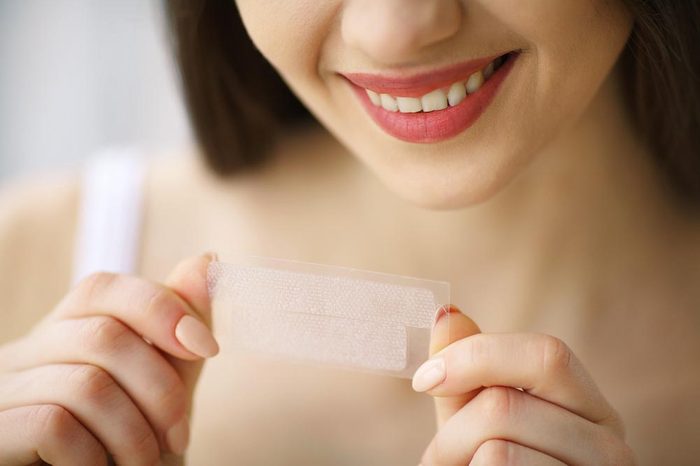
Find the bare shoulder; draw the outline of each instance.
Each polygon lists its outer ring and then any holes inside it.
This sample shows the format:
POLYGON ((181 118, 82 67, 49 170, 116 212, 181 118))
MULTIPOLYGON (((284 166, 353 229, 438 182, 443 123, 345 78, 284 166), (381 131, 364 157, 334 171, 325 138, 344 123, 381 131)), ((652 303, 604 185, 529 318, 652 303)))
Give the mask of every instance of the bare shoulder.
POLYGON ((59 300, 69 286, 72 261, 73 243, 79 198, 79 177, 77 173, 54 173, 28 179, 12 181, 0 187, 0 293, 3 298, 1 313, 3 324, 0 328, 0 342, 13 338, 25 332, 59 300))
POLYGON ((356 238, 349 222, 366 211, 357 207, 364 202, 357 193, 370 197, 370 189, 359 189, 358 185, 369 181, 358 162, 326 134, 296 134, 282 141, 262 166, 221 177, 208 168, 195 151, 170 158, 164 158, 153 165, 146 187, 146 209, 141 270, 143 275, 156 280, 165 276, 180 258, 210 250, 225 252, 278 256, 303 260, 330 260, 343 249, 337 246, 344 236, 356 238))

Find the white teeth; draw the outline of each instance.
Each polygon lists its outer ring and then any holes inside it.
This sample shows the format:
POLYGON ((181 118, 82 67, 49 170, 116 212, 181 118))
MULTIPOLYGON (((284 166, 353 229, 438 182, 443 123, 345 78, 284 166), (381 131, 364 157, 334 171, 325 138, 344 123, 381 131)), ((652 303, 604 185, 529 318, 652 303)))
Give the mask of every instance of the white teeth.
POLYGON ((484 81, 483 75, 481 71, 477 71, 471 75, 467 81, 466 86, 466 91, 470 94, 474 93, 480 88, 484 81))
POLYGON ((421 101, 422 107, 424 112, 427 112, 437 110, 441 110, 447 108, 447 98, 444 91, 440 89, 437 89, 421 97, 421 101))
POLYGON ((420 99, 416 98, 408 97, 397 97, 396 101, 397 100, 399 111, 403 113, 414 113, 419 112, 423 110, 420 99))
POLYGON ((470 75, 466 82, 457 82, 452 84, 447 92, 442 89, 433 90, 419 98, 413 97, 395 97, 388 94, 381 94, 371 90, 364 89, 373 105, 380 106, 388 111, 406 113, 428 112, 445 109, 449 106, 456 106, 466 98, 468 94, 472 94, 479 90, 483 83, 493 75, 503 60, 500 56, 481 70, 470 75))
POLYGON ((365 89, 368 96, 371 102, 376 106, 381 106, 381 99, 378 93, 375 92, 368 89, 365 89))
POLYGON ((488 64, 483 71, 483 75, 484 79, 488 79, 493 73, 494 69, 494 62, 492 62, 488 64))
POLYGON ((381 105, 385 110, 389 111, 394 112, 398 111, 398 107, 396 99, 391 96, 387 94, 380 94, 381 105))
POLYGON ((453 83, 449 90, 447 97, 450 106, 454 106, 458 104, 466 97, 466 92, 465 85, 463 82, 453 83))

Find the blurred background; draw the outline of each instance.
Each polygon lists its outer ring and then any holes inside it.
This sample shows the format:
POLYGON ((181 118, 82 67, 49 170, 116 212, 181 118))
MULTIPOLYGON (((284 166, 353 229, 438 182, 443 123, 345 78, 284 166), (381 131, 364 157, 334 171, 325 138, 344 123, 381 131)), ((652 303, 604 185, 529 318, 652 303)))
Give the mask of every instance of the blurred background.
POLYGON ((11 178, 29 176, 34 173, 77 168, 84 159, 103 147, 136 145, 163 153, 180 148, 189 142, 190 136, 174 70, 167 46, 168 39, 161 13, 161 0, 0 0, 0 185, 11 178))

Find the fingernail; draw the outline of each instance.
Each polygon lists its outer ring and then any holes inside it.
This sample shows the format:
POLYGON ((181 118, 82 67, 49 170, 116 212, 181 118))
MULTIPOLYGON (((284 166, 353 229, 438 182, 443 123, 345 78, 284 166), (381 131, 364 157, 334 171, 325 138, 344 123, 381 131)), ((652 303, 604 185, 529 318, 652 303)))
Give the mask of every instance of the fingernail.
POLYGON ((451 304, 442 305, 436 312, 433 322, 433 327, 435 327, 440 320, 445 316, 451 313, 462 312, 457 307, 451 304))
POLYGON ((441 318, 449 313, 449 305, 443 305, 439 307, 439 308, 436 312, 433 321, 433 327, 436 325, 441 318))
POLYGON ((216 252, 211 251, 204 253, 204 256, 208 257, 210 260, 211 261, 217 261, 219 260, 218 255, 216 252))
POLYGON ((217 343, 208 327, 203 323, 197 319, 189 315, 184 315, 178 323, 175 329, 175 335, 178 340, 186 349, 199 356, 205 358, 212 357, 218 353, 219 348, 217 343))
POLYGON ((189 442, 189 421, 187 416, 184 416, 180 421, 169 429, 166 435, 168 445, 172 452, 179 455, 183 454, 187 447, 189 442))
POLYGON ((423 392, 431 389, 443 381, 446 376, 445 364, 443 358, 439 357, 430 359, 422 364, 415 373, 412 380, 412 386, 415 391, 419 392, 423 392))

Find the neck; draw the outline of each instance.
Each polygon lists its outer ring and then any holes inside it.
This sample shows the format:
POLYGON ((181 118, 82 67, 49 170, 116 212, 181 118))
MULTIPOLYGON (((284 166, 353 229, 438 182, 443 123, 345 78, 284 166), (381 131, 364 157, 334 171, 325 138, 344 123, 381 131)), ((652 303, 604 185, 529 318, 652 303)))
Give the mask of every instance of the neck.
MULTIPOLYGON (((548 145, 518 177, 494 197, 476 206, 455 210, 426 210, 401 201, 325 131, 312 131, 313 139, 302 133, 286 142, 285 154, 294 152, 293 156, 279 158, 277 171, 308 185, 323 184, 330 193, 345 185, 354 205, 362 205, 363 233, 353 238, 348 265, 446 280, 452 284, 452 301, 473 316, 483 328, 492 331, 535 327, 544 330, 548 325, 534 319, 560 312, 577 313, 619 305, 613 301, 627 298, 636 289, 649 290, 659 285, 663 265, 672 263, 682 245, 683 218, 661 185, 651 154, 631 124, 615 70, 579 119, 548 145), (316 167, 312 173, 304 167, 316 167)), ((332 248, 342 247, 341 238, 332 248)))

